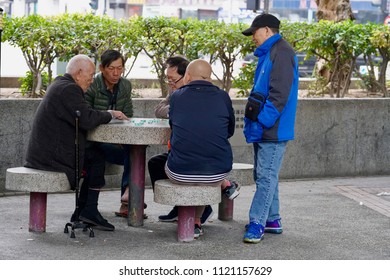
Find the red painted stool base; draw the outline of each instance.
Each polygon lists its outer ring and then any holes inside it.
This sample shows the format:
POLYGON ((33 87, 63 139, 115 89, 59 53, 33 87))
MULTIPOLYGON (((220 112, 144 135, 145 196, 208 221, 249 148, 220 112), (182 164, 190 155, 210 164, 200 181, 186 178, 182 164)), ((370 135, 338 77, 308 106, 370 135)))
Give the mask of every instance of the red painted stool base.
POLYGON ((218 219, 224 221, 231 221, 233 218, 234 200, 231 200, 224 195, 222 195, 221 202, 219 203, 218 214, 218 219))
POLYGON ((46 220, 47 198, 47 193, 33 192, 30 193, 29 227, 29 231, 32 232, 45 232, 46 230, 46 220))
POLYGON ((179 242, 189 242, 194 240, 194 232, 195 210, 195 206, 178 206, 178 222, 177 237, 179 242))

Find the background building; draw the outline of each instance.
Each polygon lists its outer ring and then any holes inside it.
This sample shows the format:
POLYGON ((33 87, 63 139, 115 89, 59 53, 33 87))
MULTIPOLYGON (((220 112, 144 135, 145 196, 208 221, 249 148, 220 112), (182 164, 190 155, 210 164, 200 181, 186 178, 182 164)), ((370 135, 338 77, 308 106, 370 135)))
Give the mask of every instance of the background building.
MULTIPOLYGON (((237 22, 239 21, 250 22, 255 15, 252 10, 247 9, 247 3, 256 3, 259 7, 258 12, 266 11, 278 15, 279 17, 293 21, 311 21, 315 20, 315 14, 317 7, 314 0, 0 0, 0 6, 4 8, 5 13, 15 16, 21 16, 33 14, 52 15, 66 12, 71 13, 75 12, 84 13, 92 12, 101 15, 106 14, 115 18, 128 18, 135 15, 147 17, 162 16, 182 18, 193 17, 200 19, 216 19, 228 22, 237 22)), ((389 14, 390 0, 350 0, 352 8, 358 23, 370 21, 379 23, 383 23, 384 18, 389 14)))

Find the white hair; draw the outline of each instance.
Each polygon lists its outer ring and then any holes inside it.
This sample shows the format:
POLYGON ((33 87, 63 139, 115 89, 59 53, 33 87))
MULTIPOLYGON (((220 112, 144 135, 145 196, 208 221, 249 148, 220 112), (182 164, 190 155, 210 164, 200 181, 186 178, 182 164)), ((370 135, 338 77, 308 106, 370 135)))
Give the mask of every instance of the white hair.
POLYGON ((85 69, 91 63, 93 63, 92 59, 86 55, 82 54, 78 54, 70 59, 67 65, 66 69, 66 73, 72 75, 74 74, 81 69, 85 69))

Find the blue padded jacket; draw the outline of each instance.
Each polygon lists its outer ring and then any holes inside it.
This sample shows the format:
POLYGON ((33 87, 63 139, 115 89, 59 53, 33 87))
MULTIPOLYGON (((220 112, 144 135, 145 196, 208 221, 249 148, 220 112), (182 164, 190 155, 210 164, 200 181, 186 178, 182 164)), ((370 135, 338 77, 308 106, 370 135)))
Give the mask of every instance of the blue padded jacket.
POLYGON ((268 51, 264 52, 264 48, 260 51, 261 45, 256 49, 254 54, 259 57, 259 63, 255 76, 254 86, 252 91, 264 95, 266 101, 258 116, 258 121, 260 125, 250 125, 254 123, 246 117, 244 129, 249 130, 250 134, 262 134, 260 141, 246 141, 249 142, 272 141, 285 141, 294 139, 294 129, 297 104, 299 75, 298 72, 298 61, 295 53, 291 46, 278 34, 276 34, 267 40, 275 40, 268 51))

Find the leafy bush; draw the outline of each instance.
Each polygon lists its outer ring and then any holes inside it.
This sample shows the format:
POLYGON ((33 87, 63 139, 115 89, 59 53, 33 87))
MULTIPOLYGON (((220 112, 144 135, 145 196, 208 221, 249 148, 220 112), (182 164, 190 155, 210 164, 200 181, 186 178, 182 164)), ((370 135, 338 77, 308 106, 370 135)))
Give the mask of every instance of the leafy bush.
MULTIPOLYGON (((256 48, 250 38, 243 36, 240 32, 249 26, 243 23, 231 24, 215 21, 199 21, 195 19, 155 18, 136 17, 118 21, 106 16, 97 16, 90 14, 65 14, 57 16, 43 16, 33 15, 26 17, 5 17, 2 40, 21 49, 31 72, 22 79, 22 93, 32 92, 34 98, 36 90, 40 96, 47 86, 47 75, 51 81, 51 67, 55 59, 66 61, 75 54, 82 53, 90 55, 97 61, 103 51, 109 48, 120 50, 131 63, 130 72, 141 50, 152 59, 153 70, 157 75, 159 84, 164 96, 167 91, 165 81, 165 69, 164 60, 174 54, 181 54, 191 60, 200 57, 207 59, 211 64, 221 63, 223 72, 220 77, 213 73, 224 90, 229 91, 232 85, 240 90, 239 95, 247 95, 252 86, 254 66, 246 65, 238 77, 233 76, 233 64, 256 48), (31 73, 40 73, 46 70, 47 74, 40 77, 31 73), (42 84, 44 90, 39 90, 42 84)), ((386 72, 390 56, 390 27, 382 24, 359 24, 349 21, 338 23, 322 21, 316 23, 283 23, 280 31, 282 35, 293 47, 297 52, 305 54, 307 58, 322 59, 327 70, 322 76, 328 78, 331 93, 341 97, 348 88, 353 73, 363 80, 368 89, 374 90, 381 89, 385 96, 390 94, 386 88, 386 72), (373 70, 368 72, 369 77, 359 77, 355 59, 360 56, 367 58, 366 65, 373 70), (371 60, 379 54, 382 60, 378 67, 378 78, 376 78, 371 60)))
MULTIPOLYGON (((21 82, 21 86, 20 89, 22 93, 23 96, 27 94, 28 95, 30 95, 32 91, 33 85, 33 75, 31 71, 27 71, 26 74, 26 76, 24 77, 19 78, 19 82, 21 82)), ((42 85, 40 93, 41 96, 43 96, 46 90, 49 83, 48 73, 46 72, 42 72, 42 85)))
POLYGON ((257 63, 257 59, 256 61, 243 65, 240 69, 241 71, 238 77, 235 78, 233 82, 233 86, 234 88, 238 88, 240 90, 236 93, 238 97, 242 97, 249 96, 250 91, 253 85, 255 71, 257 63))

